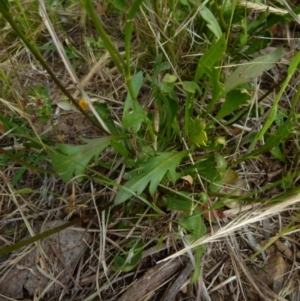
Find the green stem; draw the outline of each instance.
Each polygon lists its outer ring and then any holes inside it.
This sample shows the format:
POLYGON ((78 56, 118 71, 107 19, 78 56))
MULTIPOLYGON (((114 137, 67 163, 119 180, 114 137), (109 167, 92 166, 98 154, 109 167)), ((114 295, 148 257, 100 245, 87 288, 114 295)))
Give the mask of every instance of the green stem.
POLYGON ((123 58, 109 37, 104 30, 102 25, 97 14, 96 13, 91 0, 85 0, 85 8, 87 12, 92 20, 100 37, 102 40, 105 47, 111 56, 111 57, 119 72, 124 76, 126 68, 126 66, 125 62, 123 58))
POLYGON ((137 97, 134 92, 133 86, 131 78, 131 67, 130 63, 131 47, 131 40, 133 28, 133 21, 135 16, 138 11, 141 4, 142 4, 143 0, 136 0, 131 6, 127 16, 126 24, 124 32, 125 32, 125 55, 126 59, 125 64, 125 79, 130 95, 131 95, 133 107, 136 109, 138 106, 137 97))
POLYGON ((93 22, 96 28, 98 33, 102 40, 106 48, 110 54, 112 59, 118 70, 124 78, 130 94, 131 96, 134 108, 137 108, 138 103, 133 87, 131 78, 130 61, 130 52, 133 23, 134 18, 140 6, 144 0, 137 0, 132 4, 128 13, 124 33, 125 31, 125 55, 126 61, 122 56, 114 45, 110 38, 106 33, 95 11, 91 0, 85 0, 85 8, 93 22))
POLYGON ((214 4, 216 10, 217 10, 220 22, 220 24, 224 32, 228 32, 230 34, 228 25, 227 25, 226 21, 225 21, 223 16, 222 7, 217 3, 214 4))
POLYGON ((62 84, 58 78, 56 77, 54 73, 46 62, 41 54, 35 46, 29 42, 29 41, 20 29, 5 6, 3 1, 0 1, 0 11, 6 20, 11 26, 20 38, 28 48, 35 57, 41 64, 45 69, 56 84, 61 90, 75 106, 87 119, 99 129, 102 131, 106 132, 103 128, 99 126, 99 124, 94 121, 80 106, 78 103, 67 90, 62 84))
POLYGON ((297 116, 296 109, 297 111, 297 105, 299 104, 300 94, 300 86, 298 86, 297 92, 295 94, 292 100, 291 108, 289 116, 290 118, 294 115, 295 116, 297 116))
POLYGON ((187 92, 185 107, 185 112, 184 133, 184 137, 187 139, 189 137, 190 127, 190 118, 192 115, 193 108, 194 104, 194 94, 187 92))
MULTIPOLYGON (((72 221, 66 223, 62 225, 49 230, 24 240, 22 240, 12 245, 4 247, 0 249, 0 255, 4 255, 21 248, 25 246, 27 246, 35 242, 48 237, 70 227, 86 220, 91 220, 96 214, 96 210, 95 212, 85 215, 72 221)), ((111 201, 105 205, 98 208, 98 212, 101 212, 107 209, 111 206, 113 205, 113 201, 111 201)))
POLYGON ((30 164, 25 161, 14 155, 8 151, 7 151, 2 148, 0 148, 0 154, 1 154, 5 155, 11 159, 15 162, 16 162, 32 170, 43 173, 51 174, 55 174, 55 171, 51 170, 48 170, 40 168, 30 164))

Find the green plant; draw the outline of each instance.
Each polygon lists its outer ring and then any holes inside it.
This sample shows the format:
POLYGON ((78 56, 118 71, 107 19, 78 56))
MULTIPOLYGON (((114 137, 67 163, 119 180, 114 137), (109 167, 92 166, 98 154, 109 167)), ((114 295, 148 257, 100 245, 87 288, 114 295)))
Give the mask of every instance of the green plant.
POLYGON ((49 94, 49 90, 44 88, 40 86, 35 87, 37 88, 31 88, 29 92, 28 97, 31 102, 28 105, 27 110, 31 111, 31 114, 36 114, 39 119, 43 122, 49 121, 52 117, 51 107, 51 103, 49 94))
MULTIPOLYGON (((258 33, 270 38, 275 20, 286 21, 286 17, 275 17, 269 12, 263 12, 253 21, 249 16, 251 12, 234 1, 215 1, 199 3, 195 1, 182 1, 176 6, 175 1, 166 2, 134 0, 129 3, 108 0, 107 9, 118 15, 124 23, 124 36, 119 49, 112 33, 103 25, 91 0, 83 1, 84 11, 87 15, 87 23, 99 36, 84 39, 88 47, 102 53, 107 50, 111 59, 107 65, 113 64, 125 85, 124 96, 118 103, 117 109, 108 101, 92 104, 93 116, 89 115, 75 99, 54 73, 39 51, 49 49, 38 47, 29 41, 11 13, 8 2, 1 0, 0 11, 29 50, 47 71, 55 83, 85 117, 102 132, 102 137, 88 139, 80 137, 78 145, 51 141, 30 131, 25 131, 20 125, 2 114, 0 118, 6 131, 13 130, 14 137, 21 137, 28 148, 17 156, 11 152, 0 149, 7 156, 2 158, 2 164, 7 164, 8 158, 40 172, 48 172, 37 168, 41 160, 49 159, 49 172, 55 172, 66 184, 75 180, 79 185, 87 179, 106 186, 115 193, 113 206, 109 203, 110 208, 124 208, 126 201, 133 207, 147 208, 159 216, 163 216, 166 211, 179 212, 176 220, 177 232, 186 246, 194 245, 195 268, 192 281, 196 282, 200 274, 200 263, 206 246, 197 244, 206 233, 207 222, 218 221, 218 213, 214 219, 208 214, 222 208, 228 199, 267 202, 259 197, 259 192, 270 189, 267 185, 243 196, 227 195, 222 190, 227 183, 225 179, 228 172, 238 177, 238 167, 253 160, 259 161, 264 157, 289 165, 290 161, 287 144, 294 144, 299 149, 297 133, 299 129, 297 108, 300 88, 297 88, 290 105, 281 103, 282 96, 298 73, 300 53, 294 55, 279 90, 274 89, 274 98, 266 104, 269 90, 256 102, 255 81, 279 64, 283 54, 280 48, 263 55, 258 52, 267 47, 266 41, 257 38, 258 33), (113 151, 107 162, 102 162, 98 159, 108 149, 113 151), (247 122, 261 120, 261 128, 253 126, 248 132, 247 122), (26 154, 38 150, 39 154, 25 161, 26 154), (235 140, 233 124, 240 130, 239 139, 235 140), (142 53, 143 45, 149 46, 148 52, 142 53), (150 38, 146 41, 141 39, 141 34, 150 38)), ((141 262, 143 246, 147 243, 140 239, 132 238, 124 243, 122 251, 113 257, 113 268, 118 271, 128 272, 141 262)), ((47 88, 37 85, 28 94, 27 114, 35 114, 43 123, 53 119, 49 92, 47 88)), ((294 192, 293 183, 299 175, 293 170, 281 178, 277 185, 294 192)), ((21 169, 12 182, 17 183, 25 169, 21 169)), ((150 223, 155 219, 144 215, 141 222, 150 223)), ((6 248, 1 254, 13 248, 6 248)))

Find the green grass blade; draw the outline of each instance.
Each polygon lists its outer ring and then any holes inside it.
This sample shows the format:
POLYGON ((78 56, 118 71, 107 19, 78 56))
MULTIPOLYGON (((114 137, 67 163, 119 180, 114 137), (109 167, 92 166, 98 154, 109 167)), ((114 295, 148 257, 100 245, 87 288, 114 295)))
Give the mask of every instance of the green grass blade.
POLYGON ((106 33, 103 27, 98 18, 100 17, 96 14, 96 13, 91 0, 85 0, 84 2, 84 6, 88 14, 92 20, 95 26, 98 33, 102 40, 105 47, 108 51, 110 53, 111 57, 119 72, 124 76, 126 67, 125 61, 113 43, 110 38, 106 33))
POLYGON ((286 122, 279 126, 279 127, 275 133, 270 135, 270 136, 266 141, 264 145, 257 149, 239 158, 235 163, 236 164, 237 164, 251 158, 255 157, 268 151, 274 147, 278 145, 279 142, 282 142, 289 138, 292 135, 296 128, 294 121, 287 120, 286 122))
POLYGON ((281 49, 279 48, 270 54, 263 56, 258 57, 251 61, 238 67, 227 79, 224 84, 225 91, 223 92, 226 94, 235 88, 250 81, 250 79, 257 77, 261 75, 266 71, 271 69, 279 60, 281 56, 281 49))
POLYGON ((257 141, 261 139, 263 137, 270 127, 275 120, 277 115, 278 105, 279 102, 291 79, 294 74, 298 69, 298 66, 300 62, 300 51, 299 51, 292 60, 290 65, 288 69, 288 73, 286 78, 283 83, 279 92, 275 98, 273 102, 273 104, 269 112, 269 114, 261 130, 257 135, 255 139, 252 142, 249 149, 251 150, 257 141))
MULTIPOLYGON (((1 248, 0 249, 0 256, 3 255, 8 254, 23 247, 27 246, 42 239, 46 238, 61 231, 86 220, 92 219, 96 214, 96 212, 92 213, 73 220, 62 225, 54 228, 52 229, 36 235, 27 239, 25 239, 11 245, 1 248)), ((99 208, 98 207, 98 212, 104 211, 114 204, 112 203, 114 202, 110 202, 103 206, 99 208)))
POLYGON ((224 58, 225 54, 226 47, 226 43, 224 35, 222 35, 222 36, 218 41, 214 40, 211 45, 206 51, 200 59, 197 65, 197 68, 195 74, 194 81, 197 83, 202 76, 209 70, 213 68, 217 62, 222 60, 224 58))
POLYGON ((129 77, 130 75, 130 57, 131 41, 132 31, 134 18, 138 11, 141 4, 142 4, 143 0, 136 0, 131 6, 129 11, 127 17, 126 23, 124 31, 125 35, 125 52, 126 60, 125 65, 126 63, 126 76, 129 77))

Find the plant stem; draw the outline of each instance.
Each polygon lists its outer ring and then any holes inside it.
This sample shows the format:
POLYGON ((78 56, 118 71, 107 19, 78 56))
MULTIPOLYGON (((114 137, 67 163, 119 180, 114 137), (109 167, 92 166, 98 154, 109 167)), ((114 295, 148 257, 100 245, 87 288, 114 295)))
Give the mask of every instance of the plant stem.
POLYGON ((0 148, 0 154, 1 154, 5 155, 11 159, 15 162, 21 164, 21 165, 26 167, 29 169, 33 170, 37 172, 51 174, 55 174, 55 171, 51 170, 48 170, 40 168, 30 164, 16 156, 10 152, 5 150, 2 148, 0 148))
POLYGON ((185 111, 184 128, 184 136, 187 140, 188 139, 190 130, 190 119, 191 117, 194 104, 194 94, 187 92, 185 107, 185 111))
POLYGON ((43 57, 37 48, 32 44, 29 41, 20 29, 12 17, 10 13, 6 8, 3 2, 4 1, 0 1, 0 11, 6 20, 11 26, 20 38, 28 48, 35 57, 41 64, 46 70, 50 76, 57 85, 61 90, 75 106, 87 119, 99 129, 102 131, 106 132, 103 128, 99 126, 99 124, 94 121, 80 106, 78 103, 67 90, 56 76, 43 57))
POLYGON ((125 62, 123 58, 109 37, 104 30, 102 25, 96 13, 91 0, 85 0, 85 8, 93 22, 99 35, 102 40, 105 47, 111 56, 111 57, 119 72, 124 76, 126 68, 126 66, 125 62))

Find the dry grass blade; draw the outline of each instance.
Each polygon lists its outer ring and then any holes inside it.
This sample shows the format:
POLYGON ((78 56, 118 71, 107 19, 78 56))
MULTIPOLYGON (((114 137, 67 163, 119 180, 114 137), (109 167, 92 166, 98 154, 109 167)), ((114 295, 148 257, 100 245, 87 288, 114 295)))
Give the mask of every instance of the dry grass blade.
MULTIPOLYGON (((256 3, 248 1, 240 0, 242 1, 238 1, 238 5, 247 8, 252 9, 259 12, 264 12, 268 11, 271 13, 279 15, 284 15, 289 13, 289 10, 285 10, 283 9, 277 8, 267 5, 259 3, 256 3)), ((281 1, 284 2, 285 4, 285 1, 281 1)))
POLYGON ((50 34, 58 52, 72 80, 79 90, 84 100, 88 103, 89 107, 93 114, 106 132, 110 132, 105 123, 99 115, 95 109, 90 99, 85 91, 82 86, 80 81, 75 73, 58 37, 57 36, 48 16, 46 11, 46 7, 44 2, 43 0, 39 0, 39 12, 50 34))
POLYGON ((299 25, 300 23, 300 18, 298 14, 297 16, 291 8, 289 4, 286 0, 282 0, 282 1, 286 7, 288 12, 294 19, 299 25))
MULTIPOLYGON (((146 21, 147 19, 147 23, 155 39, 155 40, 159 47, 166 57, 172 69, 172 70, 176 76, 177 77, 179 78, 179 76, 170 59, 169 56, 168 56, 163 44, 160 41, 160 33, 157 34, 153 27, 153 26, 149 20, 148 22, 148 19, 143 9, 141 9, 141 11, 145 19, 146 21)), ((146 7, 144 8, 148 10, 148 8, 146 7)))
POLYGON ((199 246, 218 241, 223 239, 235 231, 241 228, 250 224, 258 222, 268 217, 276 215, 279 213, 287 210, 300 201, 300 194, 298 194, 288 198, 284 201, 277 204, 260 208, 262 209, 257 208, 254 210, 237 217, 232 221, 211 235, 207 235, 196 241, 183 249, 168 257, 159 262, 163 262, 178 257, 199 246))
MULTIPOLYGON (((105 63, 110 56, 108 51, 106 51, 100 58, 97 63, 93 66, 89 73, 81 80, 81 85, 83 89, 86 85, 87 85, 98 70, 103 67, 105 63)), ((73 97, 76 99, 78 96, 79 92, 77 89, 73 95, 73 97)))

